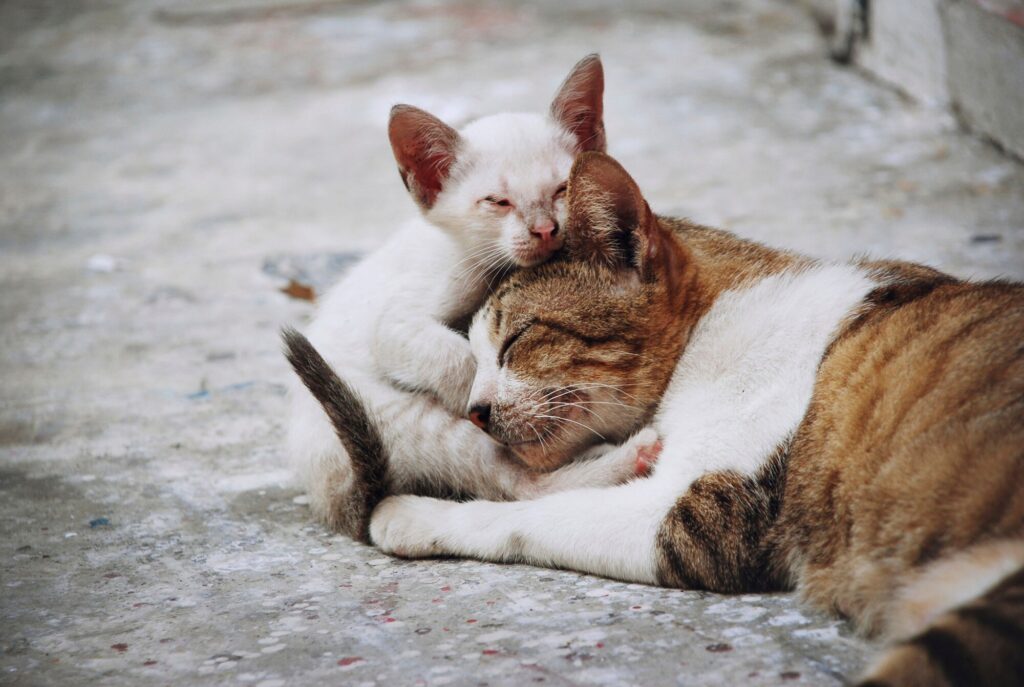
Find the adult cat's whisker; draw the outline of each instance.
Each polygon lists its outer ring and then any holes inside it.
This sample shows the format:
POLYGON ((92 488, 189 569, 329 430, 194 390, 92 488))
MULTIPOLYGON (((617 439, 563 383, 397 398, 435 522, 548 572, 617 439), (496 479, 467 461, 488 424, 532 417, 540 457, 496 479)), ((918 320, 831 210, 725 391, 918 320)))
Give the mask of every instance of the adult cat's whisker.
POLYGON ((604 436, 586 424, 567 418, 551 415, 539 414, 535 417, 556 420, 577 425, 591 432, 603 440, 607 440, 604 436))
POLYGON ((544 410, 554 412, 559 408, 572 407, 578 408, 582 411, 587 412, 601 422, 604 423, 604 417, 593 410, 574 403, 560 403, 555 405, 547 404, 551 407, 544 408, 544 410))
MULTIPOLYGON (((579 390, 587 390, 599 388, 605 388, 621 394, 637 402, 641 402, 639 399, 624 391, 622 387, 614 385, 596 382, 592 382, 585 385, 579 385, 575 387, 579 390)), ((628 385, 632 387, 637 385, 628 385)))
POLYGON ((527 423, 528 428, 532 430, 537 437, 538 443, 540 443, 542 450, 542 452, 547 453, 547 447, 541 435, 537 430, 532 423, 527 423))
POLYGON ((572 385, 570 386, 557 388, 542 397, 541 401, 547 401, 554 400, 578 391, 582 390, 581 386, 577 385, 572 385))
POLYGON ((618 406, 635 410, 640 410, 637 406, 632 405, 616 401, 604 401, 584 400, 570 403, 568 402, 564 402, 565 405, 611 405, 618 406))
POLYGON ((595 382, 591 382, 559 388, 542 397, 541 401, 552 401, 572 393, 577 392, 600 388, 607 388, 619 393, 635 401, 640 400, 624 391, 621 387, 613 385, 595 382))

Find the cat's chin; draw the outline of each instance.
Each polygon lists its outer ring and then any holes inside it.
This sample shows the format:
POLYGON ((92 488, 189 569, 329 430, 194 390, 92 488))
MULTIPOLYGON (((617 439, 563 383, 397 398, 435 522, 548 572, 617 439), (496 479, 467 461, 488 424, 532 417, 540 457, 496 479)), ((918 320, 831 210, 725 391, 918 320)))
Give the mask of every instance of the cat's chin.
POLYGON ((507 446, 508 450, 512 453, 519 462, 533 470, 545 472, 557 469, 573 459, 576 453, 560 445, 553 445, 552 439, 546 438, 544 443, 536 440, 530 441, 525 441, 507 446))
POLYGON ((517 248, 513 251, 513 258, 516 265, 522 268, 527 268, 534 267, 548 260, 559 248, 561 244, 548 243, 550 244, 538 245, 529 247, 517 248))

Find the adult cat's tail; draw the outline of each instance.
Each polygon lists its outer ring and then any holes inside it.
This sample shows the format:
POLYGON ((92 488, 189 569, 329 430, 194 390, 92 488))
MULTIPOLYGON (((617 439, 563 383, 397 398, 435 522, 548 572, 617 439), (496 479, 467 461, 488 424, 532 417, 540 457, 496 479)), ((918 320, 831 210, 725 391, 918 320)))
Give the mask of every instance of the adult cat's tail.
POLYGON ((914 596, 904 611, 938 592, 957 596, 970 595, 969 590, 985 584, 986 572, 1002 571, 991 588, 975 598, 940 613, 920 631, 895 644, 883 654, 860 687, 1004 687, 1024 686, 1024 566, 1021 561, 1024 550, 1024 542, 1003 542, 979 547, 951 560, 940 562, 931 573, 911 588, 914 596), (1005 571, 1006 564, 1017 566, 1005 571))
POLYGON ((374 508, 388 494, 388 470, 386 449, 376 423, 367 410, 368 406, 354 389, 340 378, 306 338, 294 329, 284 327, 282 334, 287 359, 303 383, 323 407, 338 437, 348 454, 352 469, 352 481, 343 506, 330 514, 329 520, 332 527, 364 543, 369 543, 369 520, 374 508))

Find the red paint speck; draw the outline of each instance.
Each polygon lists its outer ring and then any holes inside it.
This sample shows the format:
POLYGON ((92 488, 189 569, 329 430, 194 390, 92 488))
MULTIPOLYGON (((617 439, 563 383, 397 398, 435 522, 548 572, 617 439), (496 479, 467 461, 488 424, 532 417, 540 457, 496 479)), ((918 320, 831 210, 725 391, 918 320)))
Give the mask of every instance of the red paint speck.
POLYGON ((486 649, 481 652, 483 655, 487 655, 490 656, 499 654, 499 650, 490 649, 486 649))
POLYGON ((337 661, 338 666, 348 666, 353 664, 365 660, 361 657, 355 656, 353 657, 345 657, 337 661))
POLYGON ((434 598, 433 600, 432 598, 432 603, 442 603, 442 599, 440 598, 434 598))
POLYGON ((599 649, 604 648, 604 643, 602 642, 597 642, 595 646, 599 649))
POLYGON ((150 659, 143 662, 144 667, 145 666, 151 666, 155 665, 159 662, 158 661, 150 659))
POLYGON ((124 643, 117 643, 110 646, 110 648, 122 653, 128 650, 128 644, 124 643))
POLYGON ((383 622, 387 623, 391 623, 396 621, 395 617, 386 616, 383 618, 383 622))
POLYGON ((473 624, 479 621, 476 620, 478 619, 472 618, 468 619, 466 621, 467 624, 473 624))
POLYGON ((635 605, 631 607, 634 610, 639 610, 643 607, 639 605, 635 605))
POLYGON ((444 632, 450 632, 450 629, 446 627, 442 628, 444 632))
POLYGON ((444 586, 439 589, 443 592, 449 592, 451 591, 451 587, 449 586, 444 586))

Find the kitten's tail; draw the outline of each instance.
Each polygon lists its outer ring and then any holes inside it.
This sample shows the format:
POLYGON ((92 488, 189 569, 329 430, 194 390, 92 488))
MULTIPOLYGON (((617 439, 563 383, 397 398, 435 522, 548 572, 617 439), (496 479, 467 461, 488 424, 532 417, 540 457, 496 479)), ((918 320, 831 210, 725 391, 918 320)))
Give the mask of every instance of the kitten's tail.
POLYGON ((369 543, 369 520, 374 508, 388 493, 388 459, 385 446, 376 422, 370 415, 367 405, 356 391, 336 374, 305 336, 290 328, 283 328, 282 335, 287 359, 303 383, 323 407, 338 437, 348 454, 353 472, 351 488, 342 502, 332 505, 332 511, 327 518, 329 526, 365 543, 369 543))
POLYGON ((920 603, 929 591, 932 596, 940 591, 962 597, 972 589, 985 584, 986 575, 978 559, 988 559, 988 570, 1002 572, 993 580, 995 584, 975 598, 937 614, 922 630, 895 644, 883 654, 859 687, 1018 687, 1024 684, 1024 560, 1024 542, 1003 542, 983 546, 947 561, 942 561, 915 587, 924 592, 912 601, 920 603), (1016 566, 1006 570, 1007 564, 1016 566))

